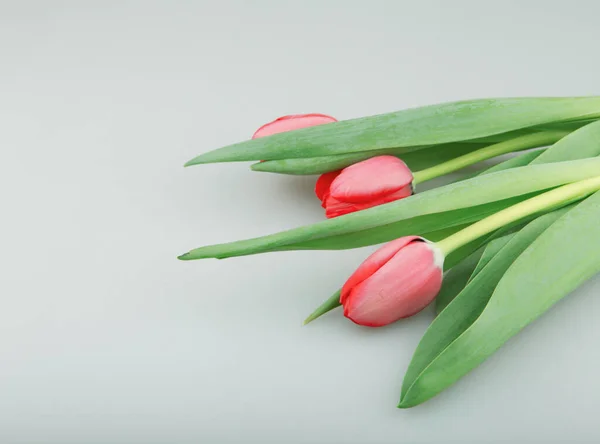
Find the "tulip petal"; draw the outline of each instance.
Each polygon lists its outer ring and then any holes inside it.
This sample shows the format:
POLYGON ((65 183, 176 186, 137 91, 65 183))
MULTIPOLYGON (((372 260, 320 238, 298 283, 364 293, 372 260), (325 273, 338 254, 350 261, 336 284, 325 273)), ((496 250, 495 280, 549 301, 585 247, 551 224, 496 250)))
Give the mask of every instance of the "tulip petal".
POLYGON ((339 170, 323 174, 319 177, 315 185, 315 193, 320 200, 323 201, 323 206, 325 206, 325 201, 329 195, 329 191, 331 184, 336 177, 342 172, 339 170))
POLYGON ((411 196, 413 192, 412 184, 405 187, 395 192, 378 199, 363 203, 350 203, 339 200, 333 197, 329 193, 325 193, 322 205, 326 210, 326 217, 331 218, 340 216, 354 212, 370 208, 404 198, 411 196))
POLYGON ((389 261, 393 258, 396 253, 410 243, 416 240, 423 241, 423 239, 417 236, 406 236, 397 239, 386 244, 377 250, 363 261, 357 269, 345 283, 341 291, 340 302, 343 304, 352 289, 370 277, 389 261))
POLYGON ((337 119, 324 114, 313 113, 311 114, 307 114, 289 115, 281 117, 260 127, 251 138, 254 139, 259 138, 275 134, 309 127, 328 123, 337 122, 337 119))
POLYGON ((357 324, 368 326, 382 326, 413 315, 425 308, 437 295, 441 287, 443 271, 435 262, 435 256, 434 247, 425 242, 412 242, 403 248, 366 280, 353 287, 346 299, 344 306, 344 315, 357 324))
POLYGON ((382 198, 383 202, 381 203, 387 203, 391 202, 408 197, 414 194, 414 189, 411 183, 395 192, 387 195, 382 198))
POLYGON ((333 182, 330 188, 330 195, 340 201, 352 203, 363 203, 383 198, 404 188, 412 183, 413 176, 410 170, 403 161, 396 157, 387 155, 374 157, 345 168, 333 182))

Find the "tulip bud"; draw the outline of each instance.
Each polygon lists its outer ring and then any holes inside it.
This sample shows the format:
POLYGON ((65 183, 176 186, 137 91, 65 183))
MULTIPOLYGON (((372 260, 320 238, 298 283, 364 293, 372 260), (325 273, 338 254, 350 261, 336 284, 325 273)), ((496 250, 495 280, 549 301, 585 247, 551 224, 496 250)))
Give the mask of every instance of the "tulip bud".
POLYGON ((336 118, 327 115, 314 113, 312 114, 307 114, 289 115, 277 118, 277 119, 260 127, 253 135, 252 139, 263 137, 283 132, 305 128, 328 123, 337 122, 336 118))
POLYGON ((423 309, 437 296, 442 284, 444 254, 436 245, 423 238, 415 236, 407 236, 395 240, 380 248, 363 262, 344 285, 341 292, 340 301, 344 308, 344 315, 357 324, 374 327, 384 326, 400 319, 414 315, 423 309))
POLYGON ((326 211, 326 217, 331 218, 398 200, 413 195, 413 176, 410 170, 404 162, 396 157, 386 155, 371 158, 347 167, 342 170, 328 173, 321 175, 315 186, 315 193, 322 202, 322 206, 326 211))

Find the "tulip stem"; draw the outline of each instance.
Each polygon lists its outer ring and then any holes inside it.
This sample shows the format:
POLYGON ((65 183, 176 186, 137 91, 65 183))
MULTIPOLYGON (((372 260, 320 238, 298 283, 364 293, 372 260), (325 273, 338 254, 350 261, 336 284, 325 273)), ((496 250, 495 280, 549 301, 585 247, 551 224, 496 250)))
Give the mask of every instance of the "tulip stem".
POLYGON ((500 211, 469 226, 438 242, 437 246, 441 249, 445 256, 466 244, 490 233, 509 224, 520 220, 528 216, 554 209, 582 199, 596 191, 600 190, 600 176, 568 184, 536 196, 500 211))
POLYGON ((455 158, 448 161, 420 171, 414 172, 413 177, 413 184, 421 183, 453 172, 474 164, 500 155, 523 150, 545 146, 553 144, 568 134, 570 131, 564 131, 554 130, 535 133, 526 135, 491 145, 455 158))

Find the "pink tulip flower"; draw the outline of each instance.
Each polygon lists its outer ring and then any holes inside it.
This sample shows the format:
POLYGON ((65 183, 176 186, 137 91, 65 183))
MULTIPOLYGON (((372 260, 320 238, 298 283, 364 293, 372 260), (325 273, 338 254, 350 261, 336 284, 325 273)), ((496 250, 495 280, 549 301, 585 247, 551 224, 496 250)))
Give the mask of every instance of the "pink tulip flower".
POLYGON ((420 237, 408 236, 394 240, 379 249, 365 260, 351 276, 342 288, 340 302, 344 308, 344 315, 358 325, 377 327, 392 323, 400 319, 414 315, 426 307, 439 293, 442 282, 444 255, 436 245, 420 237))
POLYGON ((403 161, 394 156, 384 155, 371 158, 352 165, 341 170, 323 174, 318 180, 315 187, 315 193, 322 202, 322 206, 326 211, 326 217, 331 218, 383 204, 404 198, 413 194, 413 176, 410 170, 403 161))
POLYGON ((277 118, 277 119, 262 126, 256 131, 252 137, 254 139, 271 135, 278 133, 305 128, 328 123, 337 122, 335 118, 323 114, 314 113, 310 114, 289 115, 277 118))

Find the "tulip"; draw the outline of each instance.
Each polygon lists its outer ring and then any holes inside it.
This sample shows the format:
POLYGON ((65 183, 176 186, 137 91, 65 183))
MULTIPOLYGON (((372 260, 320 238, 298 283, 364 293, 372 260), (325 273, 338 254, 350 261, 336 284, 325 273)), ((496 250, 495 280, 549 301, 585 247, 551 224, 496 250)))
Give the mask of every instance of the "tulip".
POLYGON ((309 127, 338 121, 334 118, 323 114, 313 113, 311 114, 307 114, 289 115, 277 118, 277 119, 262 126, 256 131, 252 137, 254 139, 263 137, 275 134, 309 127))
MULTIPOLYGON (((341 170, 331 172, 321 175, 317 181, 315 188, 315 192, 326 211, 326 217, 331 218, 390 202, 410 196, 413 192, 413 175, 404 162, 394 156, 378 156, 358 163, 341 170)), ((336 119, 327 115, 314 113, 283 116, 260 127, 251 138, 255 139, 279 133, 335 122, 336 119)))
POLYGON ((379 249, 365 260, 351 276, 341 289, 340 302, 344 308, 344 315, 357 324, 374 327, 384 326, 400 319, 414 315, 426 307, 436 296, 440 290, 442 282, 444 254, 436 245, 419 236, 408 236, 394 240, 379 249))
POLYGON ((405 163, 397 157, 386 155, 371 158, 355 164, 338 171, 322 174, 315 185, 315 193, 322 203, 322 207, 326 209, 326 217, 331 218, 383 204, 404 198, 413 194, 413 175, 405 163))

